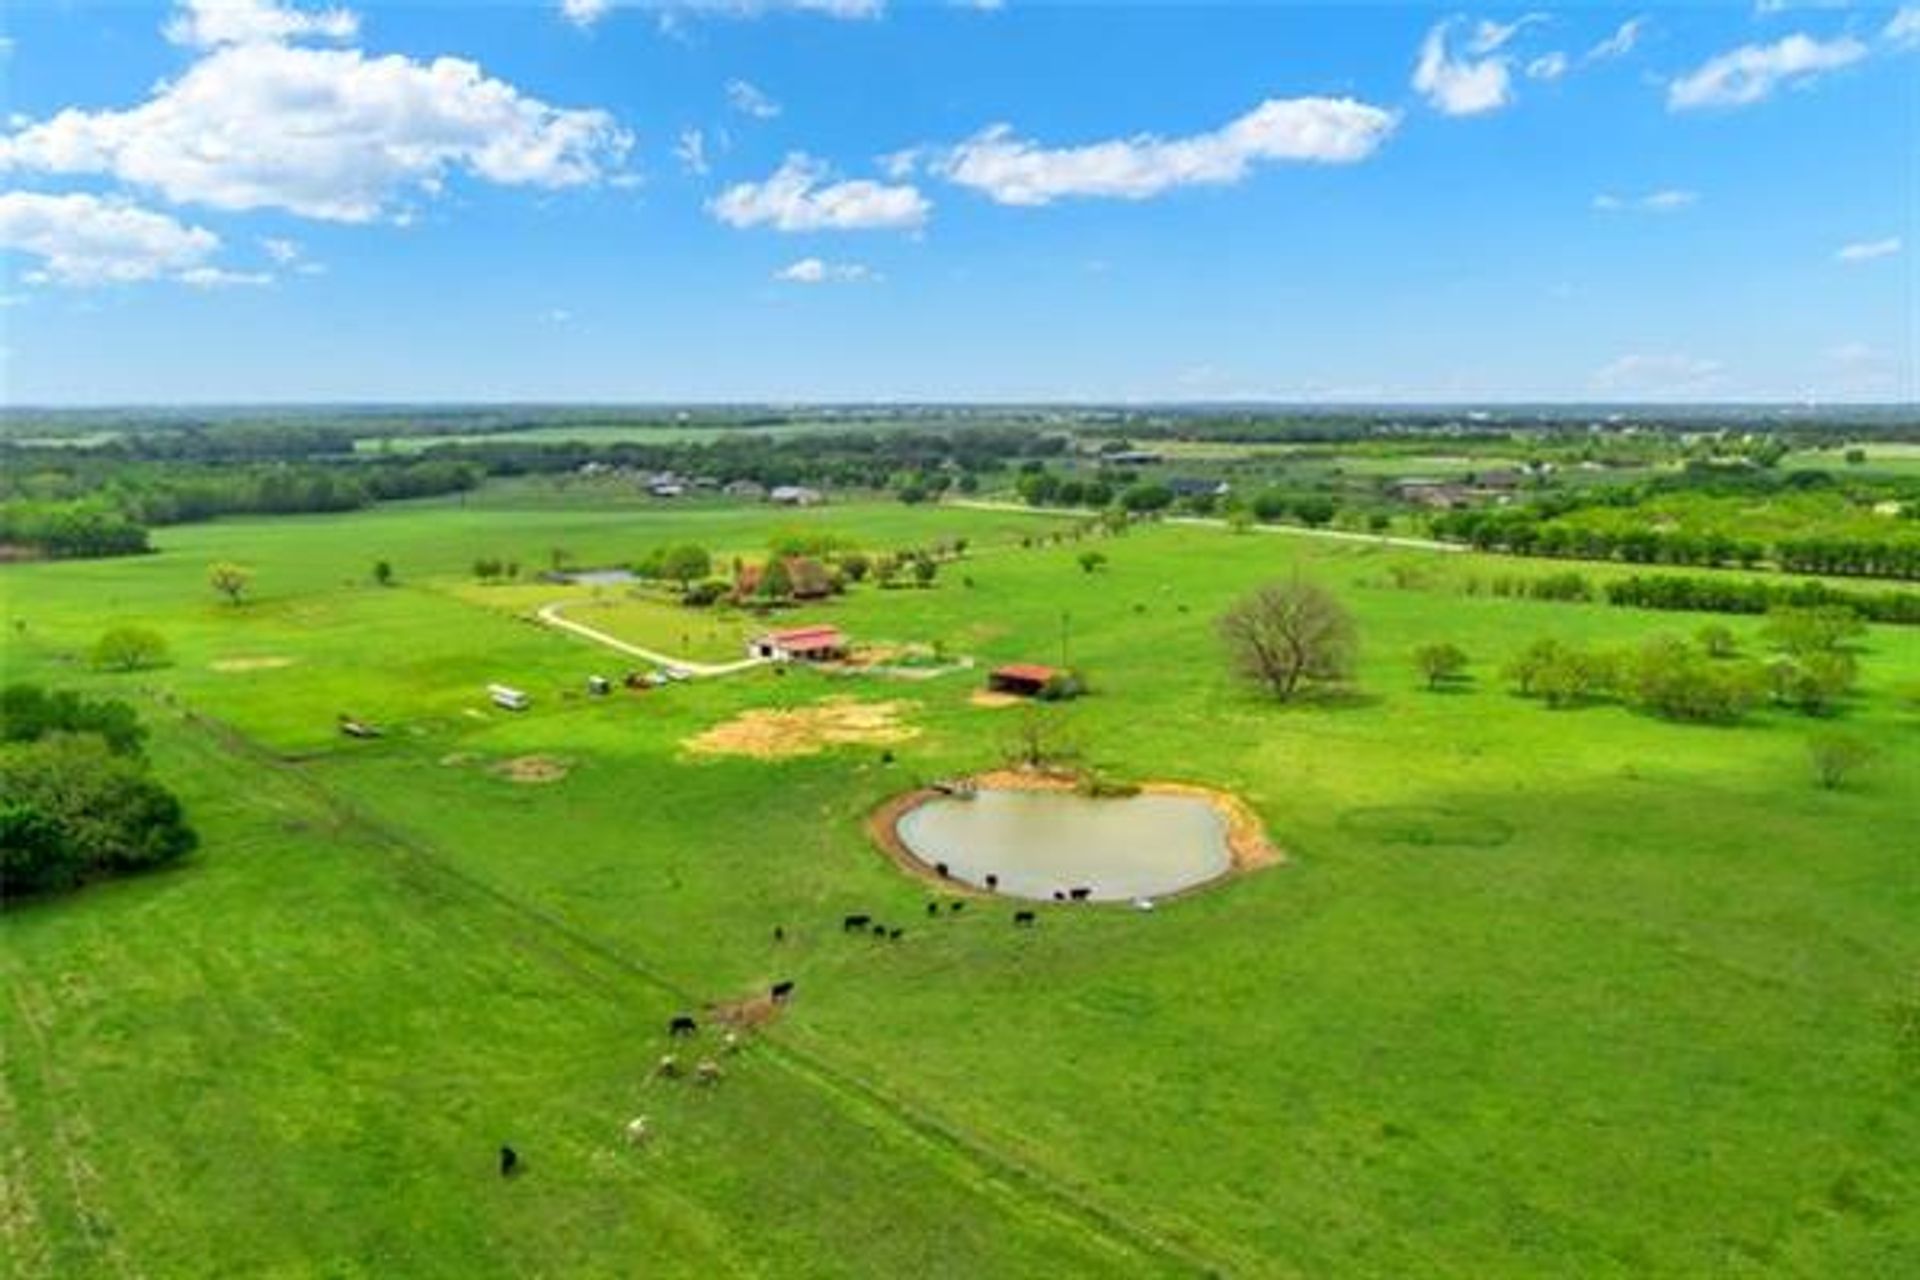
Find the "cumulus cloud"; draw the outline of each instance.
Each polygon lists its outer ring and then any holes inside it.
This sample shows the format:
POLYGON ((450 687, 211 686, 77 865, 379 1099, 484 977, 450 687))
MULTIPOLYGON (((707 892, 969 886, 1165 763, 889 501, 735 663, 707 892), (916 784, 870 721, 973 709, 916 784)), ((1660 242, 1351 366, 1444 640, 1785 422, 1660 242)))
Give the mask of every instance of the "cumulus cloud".
MULTIPOLYGON (((1393 113, 1352 99, 1271 99, 1216 130, 1170 139, 1147 134, 1073 147, 1048 148, 1016 136, 1009 125, 998 124, 931 158, 929 168, 951 182, 981 191, 1000 204, 1035 206, 1066 197, 1149 198, 1176 187, 1199 184, 1228 184, 1240 181, 1259 162, 1352 163, 1370 156, 1396 125, 1393 113)), ((890 162, 912 165, 911 157, 894 156, 890 162)))
POLYGON ((680 131, 673 148, 673 154, 687 173, 696 176, 706 176, 710 168, 706 153, 705 134, 699 128, 687 128, 680 131))
POLYGON ((1644 212, 1661 213, 1674 212, 1688 208, 1698 203, 1698 192, 1680 189, 1661 189, 1638 196, 1620 196, 1605 192, 1595 196, 1592 203, 1595 209, 1606 212, 1644 212))
POLYGON ((289 239, 268 237, 260 241, 261 248, 274 263, 284 266, 289 265, 302 258, 302 249, 298 243, 289 239))
POLYGON ((1511 41, 1513 37, 1526 27, 1546 20, 1545 14, 1529 13, 1509 23, 1500 23, 1493 20, 1483 19, 1475 24, 1466 43, 1468 52, 1475 55, 1486 55, 1497 51, 1511 41))
POLYGON ((312 11, 296 9, 270 0, 182 0, 179 11, 166 25, 163 32, 171 42, 201 49, 226 45, 285 42, 306 38, 346 41, 358 34, 359 15, 341 8, 312 11))
POLYGON ((1530 79, 1546 81, 1557 80, 1566 73, 1570 65, 1568 57, 1564 52, 1554 51, 1539 56, 1529 61, 1525 66, 1525 74, 1530 79))
POLYGON ((807 285, 872 282, 880 277, 864 264, 849 262, 829 262, 817 257, 807 257, 798 260, 775 272, 774 279, 784 282, 807 285))
POLYGON ((1898 48, 1907 49, 1920 48, 1920 5, 1906 5, 1898 9, 1882 30, 1882 38, 1898 48))
POLYGON ((209 261, 220 250, 220 238, 205 228, 187 225, 163 213, 89 194, 52 194, 16 191, 0 194, 0 248, 37 259, 40 265, 21 276, 27 283, 82 287, 172 279, 205 287, 226 283, 257 283, 265 280, 222 271, 209 261))
POLYGON ((583 30, 591 28, 609 13, 613 7, 612 0, 560 0, 560 11, 565 20, 583 30))
POLYGON ((1622 23, 1613 34, 1594 45, 1585 55, 1588 61, 1602 61, 1624 57, 1635 49, 1646 26, 1646 18, 1636 17, 1622 23))
POLYGON ((88 111, 74 107, 0 137, 0 169, 102 175, 161 192, 171 201, 235 210, 277 208, 314 218, 360 223, 391 215, 404 194, 437 192, 455 172, 501 185, 558 188, 593 183, 626 155, 631 137, 603 110, 556 109, 460 58, 442 57, 431 61, 265 42, 221 44, 133 109, 88 111))
POLYGON ((1668 88, 1668 107, 1673 110, 1742 106, 1762 101, 1783 84, 1801 84, 1867 57, 1868 47, 1850 35, 1824 41, 1796 33, 1771 44, 1749 44, 1715 56, 1694 71, 1673 80, 1668 88))
POLYGON ((1862 263, 1899 254, 1903 247, 1902 239, 1896 236, 1873 240, 1849 243, 1837 250, 1835 256, 1838 261, 1851 264, 1862 263))
POLYGON ((709 211, 722 222, 740 229, 766 225, 785 232, 874 229, 916 229, 925 223, 932 205, 912 184, 889 185, 865 179, 834 181, 828 167, 801 152, 790 153, 776 172, 763 182, 746 182, 731 186, 708 204, 709 211))
POLYGON ((782 106, 755 85, 742 79, 732 79, 725 84, 725 92, 729 105, 735 110, 757 119, 771 119, 781 114, 782 106))
POLYGON ((1468 42, 1465 54, 1457 53, 1451 46, 1452 18, 1432 26, 1423 41, 1412 78, 1412 86, 1436 109, 1448 115, 1461 116, 1479 114, 1499 109, 1512 101, 1510 58, 1495 52, 1511 35, 1511 30, 1483 22, 1468 42), (1496 42, 1487 44, 1486 29, 1491 26, 1508 33, 1496 42))
POLYGON ((1621 356, 1597 371, 1592 378, 1593 387, 1608 393, 1654 397, 1699 395, 1723 385, 1723 367, 1718 361, 1681 354, 1632 353, 1621 356))

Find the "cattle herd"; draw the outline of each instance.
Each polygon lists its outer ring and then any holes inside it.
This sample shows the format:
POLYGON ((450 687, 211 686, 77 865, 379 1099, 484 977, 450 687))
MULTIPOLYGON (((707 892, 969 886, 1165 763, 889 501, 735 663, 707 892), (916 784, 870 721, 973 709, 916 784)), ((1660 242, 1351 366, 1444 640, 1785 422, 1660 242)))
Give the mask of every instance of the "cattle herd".
MULTIPOLYGON (((890 941, 900 941, 905 935, 905 928, 876 921, 870 913, 848 913, 842 917, 842 933, 857 933, 890 941)), ((666 1029, 670 1042, 697 1036, 701 1025, 691 1012, 671 1015, 666 1029)), ((700 1058, 693 1066, 691 1078, 697 1085, 716 1086, 724 1077, 724 1070, 715 1058, 700 1058)), ((651 1140, 652 1126, 649 1117, 640 1114, 629 1121, 623 1130, 629 1146, 644 1146, 651 1140)), ((660 1058, 652 1072, 655 1079, 681 1079, 688 1075, 677 1054, 667 1053, 660 1058)), ((502 1143, 499 1149, 499 1174, 510 1178, 524 1170, 522 1159, 513 1147, 502 1143)), ((966 901, 955 899, 944 902, 928 901, 925 915, 930 919, 955 916, 965 911, 966 901)), ((778 1006, 792 999, 797 984, 790 978, 771 983, 767 997, 778 1006)), ((1085 902, 1092 891, 1084 887, 1054 892, 1055 902, 1085 902)), ((721 1053, 737 1053, 743 1044, 738 1032, 729 1029, 722 1034, 721 1053)), ((1020 908, 1011 915, 1015 927, 1033 927, 1037 922, 1037 912, 1020 908)), ((788 935, 784 926, 774 926, 771 937, 776 944, 785 943, 788 935)), ((998 877, 989 873, 984 879, 988 890, 997 889, 998 877)), ((946 864, 938 864, 935 869, 942 878, 949 877, 946 864)))

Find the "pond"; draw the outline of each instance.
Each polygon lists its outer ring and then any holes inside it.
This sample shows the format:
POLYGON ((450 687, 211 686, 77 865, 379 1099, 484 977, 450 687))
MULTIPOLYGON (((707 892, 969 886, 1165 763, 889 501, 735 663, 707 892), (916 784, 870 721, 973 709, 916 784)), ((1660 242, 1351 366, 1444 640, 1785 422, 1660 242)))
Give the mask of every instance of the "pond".
POLYGON ((899 818, 894 829, 905 850, 930 867, 944 862, 951 878, 984 889, 987 875, 996 875, 999 894, 1050 901, 1056 892, 1086 886, 1093 900, 1111 901, 1162 896, 1216 879, 1234 866, 1227 822, 1215 804, 1200 795, 1152 793, 1116 798, 1092 798, 1068 791, 983 788, 969 798, 936 796, 919 803, 899 818))

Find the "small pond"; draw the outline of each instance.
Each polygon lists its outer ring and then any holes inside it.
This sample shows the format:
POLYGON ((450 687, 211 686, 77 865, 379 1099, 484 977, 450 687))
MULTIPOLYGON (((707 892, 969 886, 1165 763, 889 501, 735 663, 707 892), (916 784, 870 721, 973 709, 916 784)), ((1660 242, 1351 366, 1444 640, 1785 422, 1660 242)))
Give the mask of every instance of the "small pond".
POLYGON ((1233 866, 1226 821, 1211 801, 1195 795, 1149 793, 1119 798, 1090 798, 1071 792, 987 788, 968 798, 939 796, 920 803, 899 818, 895 829, 904 848, 929 867, 945 862, 952 878, 984 889, 986 875, 997 875, 999 894, 1050 901, 1056 891, 1085 886, 1095 901, 1164 896, 1220 877, 1233 866))

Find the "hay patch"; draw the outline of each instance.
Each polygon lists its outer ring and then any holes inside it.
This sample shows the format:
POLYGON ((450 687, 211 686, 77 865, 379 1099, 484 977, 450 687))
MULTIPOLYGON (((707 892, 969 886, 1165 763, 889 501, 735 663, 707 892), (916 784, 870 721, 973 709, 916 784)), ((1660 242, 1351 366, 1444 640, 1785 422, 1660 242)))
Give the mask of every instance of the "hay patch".
POLYGON ((509 781, 520 784, 534 785, 555 783, 565 778, 570 771, 570 763, 554 757, 541 755, 529 755, 505 760, 494 766, 493 772, 509 781))
POLYGON ((831 746, 899 743, 919 736, 921 729, 900 722, 911 704, 902 701, 864 702, 842 696, 798 709, 752 709, 684 741, 682 746, 696 754, 743 755, 767 760, 817 754, 831 746))
POLYGON ((292 665, 295 659, 285 656, 253 656, 222 659, 212 662, 209 667, 215 671, 225 673, 245 672, 283 668, 292 665))
POLYGON ((1018 695, 985 689, 977 689, 970 695, 969 702, 973 706, 986 709, 1002 709, 1018 705, 1029 700, 1018 695))
POLYGON ((781 1005, 765 994, 709 1005, 707 1011, 714 1021, 735 1030, 754 1030, 775 1020, 781 1012, 781 1005))

